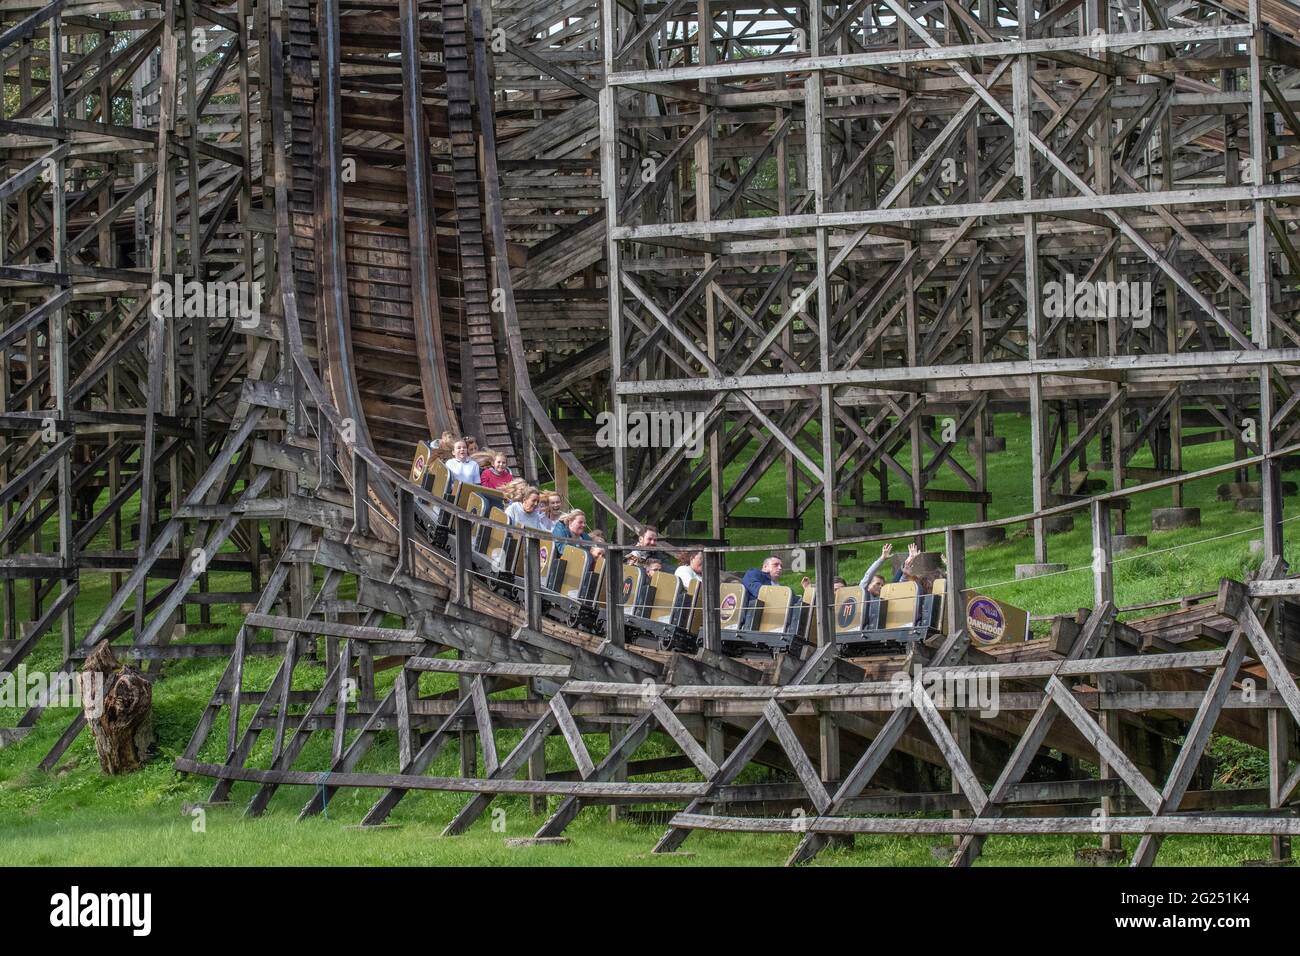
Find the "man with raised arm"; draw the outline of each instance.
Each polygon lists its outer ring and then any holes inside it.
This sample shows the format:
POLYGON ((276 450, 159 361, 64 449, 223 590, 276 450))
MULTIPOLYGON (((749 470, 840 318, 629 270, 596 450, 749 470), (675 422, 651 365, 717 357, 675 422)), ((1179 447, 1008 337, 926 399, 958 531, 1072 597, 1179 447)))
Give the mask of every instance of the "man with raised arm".
POLYGON ((887 579, 880 573, 880 569, 892 555, 892 543, 887 543, 882 547, 880 555, 868 568, 862 578, 859 586, 873 597, 879 597, 880 591, 887 579))

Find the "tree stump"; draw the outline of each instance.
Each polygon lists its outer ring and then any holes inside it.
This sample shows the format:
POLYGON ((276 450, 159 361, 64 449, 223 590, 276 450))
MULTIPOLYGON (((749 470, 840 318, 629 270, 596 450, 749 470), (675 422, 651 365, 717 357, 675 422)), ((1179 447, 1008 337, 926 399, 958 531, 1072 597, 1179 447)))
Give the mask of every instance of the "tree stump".
POLYGON ((140 768, 150 755, 156 741, 152 713, 152 689, 150 680, 136 668, 119 665, 107 640, 100 643, 87 658, 82 668, 82 688, 83 710, 94 739, 98 758, 103 772, 112 775, 128 773, 140 768))

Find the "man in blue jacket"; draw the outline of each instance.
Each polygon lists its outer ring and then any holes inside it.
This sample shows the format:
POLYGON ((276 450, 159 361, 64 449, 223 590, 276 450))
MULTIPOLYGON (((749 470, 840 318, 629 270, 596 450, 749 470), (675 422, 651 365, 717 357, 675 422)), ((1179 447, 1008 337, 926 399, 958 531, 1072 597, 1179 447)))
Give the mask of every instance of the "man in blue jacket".
POLYGON ((746 571, 742 578, 742 584, 750 598, 757 599, 760 587, 778 583, 783 568, 782 561, 777 556, 773 555, 764 560, 761 568, 753 568, 746 571))

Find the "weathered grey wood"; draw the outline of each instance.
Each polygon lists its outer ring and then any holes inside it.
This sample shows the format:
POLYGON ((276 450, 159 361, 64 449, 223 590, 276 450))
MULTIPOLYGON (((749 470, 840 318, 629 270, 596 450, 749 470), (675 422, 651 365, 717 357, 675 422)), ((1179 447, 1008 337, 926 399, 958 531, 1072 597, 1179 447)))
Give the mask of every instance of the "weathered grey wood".
MULTIPOLYGON (((1047 736, 1059 711, 1054 699, 1049 695, 1038 707, 991 790, 983 814, 994 815, 1000 813, 999 806, 1013 787, 1020 782, 1047 736)), ((1113 605, 1101 605, 1093 610, 1065 660, 1085 660, 1094 656, 1101 647, 1115 614, 1113 605)), ((983 842, 979 836, 965 836, 958 845, 951 862, 955 866, 971 865, 981 850, 983 842)))
MULTIPOLYGON (((587 778, 593 782, 609 781, 619 769, 625 767, 629 759, 648 737, 654 726, 654 716, 648 712, 635 720, 620 740, 612 747, 607 755, 587 778)), ((583 798, 576 796, 566 796, 554 812, 538 830, 536 836, 540 838, 559 836, 583 807, 583 798)))
MULTIPOLYGON (((326 677, 321 689, 316 695, 295 728, 293 735, 281 752, 274 756, 271 769, 290 769, 305 746, 312 731, 314 719, 323 718, 328 707, 332 702, 337 709, 346 710, 345 705, 338 700, 338 678, 345 665, 341 659, 326 677)), ((261 786, 248 805, 246 814, 252 818, 263 814, 277 788, 274 784, 268 783, 261 786)), ((277 720, 281 719, 287 709, 283 696, 277 720)), ((283 684, 287 691, 290 680, 283 684)), ((332 719, 337 732, 337 719, 332 719)))
POLYGON ((824 812, 830 806, 830 796, 803 748, 788 720, 775 701, 768 701, 764 709, 764 717, 771 726, 779 743, 791 762, 799 779, 818 813, 824 812))
MULTIPOLYGON (((1245 656, 1246 641, 1239 631, 1234 633, 1230 641, 1226 660, 1212 677, 1160 796, 1160 803, 1155 813, 1176 812, 1183 796, 1189 787, 1198 762, 1208 746, 1215 722, 1230 692, 1237 673, 1245 656)), ((1148 834, 1143 837, 1133 855, 1131 865, 1135 867, 1152 865, 1162 839, 1158 835, 1148 834)))
MULTIPOLYGON (((508 52, 486 56, 479 11, 477 32, 441 23, 444 35, 474 47, 474 91, 460 90, 458 221, 489 231, 495 262, 455 266, 438 252, 434 210, 447 188, 432 156, 447 120, 417 55, 436 36, 414 2, 399 4, 400 29, 375 25, 374 88, 403 90, 399 111, 344 79, 356 19, 326 2, 314 34, 297 5, 283 19, 168 6, 145 30, 104 19, 105 40, 82 46, 84 10, 65 22, 60 4, 46 55, 25 34, 14 119, 1 123, 21 173, 3 186, 20 212, 0 271, 48 326, 48 391, 14 395, 8 368, 0 369, 5 427, 32 434, 46 404, 77 452, 92 434, 124 445, 97 462, 117 472, 109 492, 115 517, 95 516, 81 529, 90 539, 120 523, 120 506, 140 494, 147 512, 171 514, 162 530, 146 515, 138 538, 113 542, 115 557, 58 552, 4 559, 0 576, 50 584, 76 564, 122 573, 98 638, 117 632, 120 611, 136 595, 136 634, 162 642, 207 574, 184 570, 185 528, 208 558, 235 534, 256 594, 264 531, 276 552, 298 522, 319 530, 318 543, 293 549, 283 618, 259 602, 258 615, 307 627, 253 642, 248 621, 200 724, 204 735, 229 705, 232 769, 265 728, 275 731, 273 762, 290 771, 297 742, 334 721, 333 774, 350 774, 380 731, 399 730, 399 761, 421 755, 420 734, 449 719, 447 733, 468 729, 471 710, 490 765, 494 731, 551 717, 564 729, 582 775, 615 785, 633 752, 595 768, 580 735, 662 724, 713 787, 694 806, 714 803, 770 736, 753 743, 748 722, 766 713, 792 756, 806 729, 819 725, 823 776, 835 777, 842 742, 876 739, 890 688, 879 679, 854 682, 852 664, 817 658, 757 667, 724 658, 713 613, 706 614, 700 655, 664 663, 664 655, 625 646, 616 608, 605 644, 541 616, 535 579, 522 607, 481 585, 466 551, 469 531, 491 524, 442 502, 457 527, 454 561, 435 551, 420 525, 433 498, 389 462, 400 457, 404 434, 422 431, 444 374, 417 360, 408 372, 386 370, 360 342, 369 315, 409 322, 428 359, 438 270, 476 294, 500 286, 508 303, 501 317, 526 421, 566 461, 567 441, 540 411, 527 374, 536 343, 522 326, 511 287, 519 258, 530 290, 547 291, 547 335, 564 351, 608 299, 607 372, 563 373, 565 388, 547 396, 565 406, 618 408, 631 396, 705 390, 708 461, 615 452, 614 538, 633 527, 630 500, 682 515, 711 480, 715 539, 766 468, 786 466, 790 544, 821 495, 825 539, 816 543, 820 634, 829 635, 838 501, 924 524, 927 486, 942 466, 967 490, 934 490, 930 500, 979 504, 981 522, 940 529, 949 538, 949 635, 958 625, 964 568, 954 542, 987 520, 985 443, 989 402, 1030 412, 1034 425, 1035 525, 1089 508, 1123 532, 1124 505, 1185 483, 1179 453, 1159 450, 1152 470, 1128 467, 1135 445, 1191 423, 1220 426, 1242 458, 1199 474, 1260 467, 1267 554, 1281 554, 1281 446, 1294 437, 1296 335, 1275 289, 1296 266, 1287 208, 1299 192, 1286 155, 1294 69, 1248 4, 1247 24, 1169 31, 1158 4, 1141 21, 1155 29, 1122 29, 1105 4, 1065 11, 1026 1, 996 11, 897 4, 887 33, 874 12, 772 9, 777 22, 807 23, 807 47, 791 55, 779 28, 746 40, 743 29, 707 4, 663 4, 639 13, 604 0, 600 18, 535 7, 504 17, 508 52), (234 335, 203 379, 208 337, 139 314, 117 326, 112 295, 140 298, 149 281, 190 265, 199 279, 272 268, 278 297, 262 328, 234 335), (1082 330, 1039 321, 1041 283, 1093 256, 1087 277, 1113 279, 1143 266, 1162 283, 1167 313, 1149 333, 1121 320, 1082 330), (316 713, 321 696, 291 689, 298 642, 311 634, 349 642, 327 685, 338 695, 354 655, 365 687, 359 712, 316 713), (313 565, 357 576, 358 603, 401 614, 408 627, 367 635, 304 611, 313 565), (465 699, 413 700, 417 666, 383 702, 371 699, 375 657, 464 653, 465 699), (369 221, 396 221, 417 261, 384 248, 385 267, 411 267, 409 287, 431 294, 406 313, 401 292, 380 315, 356 287, 392 279, 366 264, 354 226, 370 238, 369 221), (541 701, 491 700, 507 678, 585 679, 565 686, 558 712, 541 701), (237 33, 196 77, 194 50, 176 54, 196 19, 237 33), (149 155, 145 185, 84 176, 99 155, 149 155), (977 427, 973 474, 957 466, 931 425, 949 414, 960 431, 977 427), (497 143, 490 70, 504 88, 536 93, 537 112, 508 107, 510 134, 497 143), (259 501, 236 499, 247 465, 272 462, 286 485, 259 501), (103 102, 134 86, 139 130, 89 116, 96 94, 103 102), (144 270, 122 260, 114 240, 137 199, 153 232, 135 236, 144 270), (244 688, 245 658, 283 648, 286 660, 268 690, 244 688), (660 183, 639 187, 630 163, 642 155, 671 156, 660 183), (255 209, 252 120, 261 120, 265 209, 255 209), (1186 75, 1221 72, 1221 93, 1174 92, 1186 75), (239 68, 238 124, 232 111, 204 113, 239 68), (336 163, 359 143, 362 177, 345 192, 336 163), (207 461, 211 422, 233 422, 215 472, 207 461), (1087 462, 1088 439, 1108 427, 1112 462, 1087 462), (755 460, 725 496, 715 489, 747 448, 755 460), (248 49, 266 53, 255 65, 262 115, 251 117, 248 49), (41 191, 32 175, 38 157, 54 158, 55 189, 41 191), (1264 455, 1251 457, 1239 421, 1257 416, 1264 455), (512 219, 555 237, 525 252, 512 219), (723 731, 743 733, 740 765, 721 754, 723 731), (1105 469, 1117 491, 1088 497, 1090 471, 1105 469), (1208 187, 1177 188, 1188 154, 1208 187), (755 687, 795 672, 824 686, 755 687), (677 682, 650 701, 638 698, 642 679, 677 682), (1201 49, 1244 43, 1245 53, 1209 62, 1201 49), (321 167, 303 155, 302 132, 315 128, 321 167), (776 188, 755 189, 756 170, 777 165, 776 188), (1232 163, 1245 125, 1249 178, 1232 163), (140 93, 160 96, 155 119, 144 119, 140 93), (49 83, 32 82, 32 64, 48 56, 49 83), (83 307, 104 299, 104 318, 82 323, 83 307), (867 503, 862 483, 881 479, 880 503, 867 503), (955 156, 961 181, 941 176, 941 160, 955 156), (889 478, 904 480, 908 493, 887 503, 889 478), (603 184, 586 169, 598 139, 603 184), (289 737, 288 707, 310 705, 289 737), (1174 247, 1199 253, 1206 279, 1174 247), (98 330, 83 342, 65 340, 80 326, 98 330), (755 42, 760 56, 738 56, 737 44, 755 42), (1220 154, 1201 137, 1226 132, 1220 154), (51 263, 36 262, 37 243, 48 243, 51 263)), ((1184 651, 1157 633, 1145 646, 1168 653, 1128 656, 1122 635, 1101 660, 973 664, 972 674, 1052 684, 1005 694, 1004 709, 1033 712, 1012 762, 1023 772, 1045 740, 1057 708, 1099 713, 1115 749, 1127 705, 1168 741, 1176 721, 1157 710, 1197 710, 1171 783, 1190 773, 1203 724, 1266 719, 1279 740, 1300 699, 1287 669, 1289 652, 1262 623, 1241 624, 1274 685, 1249 706, 1220 677, 1242 651, 1184 651), (1208 694, 1140 688, 1219 667, 1208 694)), ((44 511, 51 488, 60 532, 72 526, 65 468, 75 456, 0 450, 0 496, 24 510, 14 541, 41 538, 26 516, 44 511)), ((1015 783, 980 806, 972 765, 931 701, 919 703, 937 750, 915 728, 903 728, 893 743, 913 757, 949 763, 974 818, 994 819, 1015 783)), ((717 570, 729 552, 761 545, 707 550, 706 607, 716 606, 717 570)), ((36 364, 35 340, 4 316, 17 360, 36 364)), ((1273 746, 1270 787, 1288 792, 1298 780, 1273 746)), ((571 794, 561 805, 640 799, 644 794, 571 794)), ((135 649, 144 660, 185 659, 159 642, 135 649)), ((401 337, 382 333, 394 365, 407 365, 401 337)), ((485 369, 500 370, 499 342, 481 343, 485 369)), ((1107 780, 1098 798, 1125 804, 1107 780)), ((520 531, 530 551, 549 536, 520 531)), ((334 784, 313 785, 322 808, 334 784)), ((39 595, 27 621, 48 616, 39 595)))
POLYGON ((1231 24, 1226 26, 1170 30, 1140 31, 1079 37, 1056 36, 1038 39, 1011 39, 992 43, 956 44, 935 48, 919 48, 848 54, 825 54, 759 63, 728 62, 724 64, 687 66, 649 71, 622 71, 606 79, 615 86, 717 79, 733 80, 770 73, 788 73, 954 60, 985 56, 1000 58, 1026 54, 1072 51, 1100 52, 1109 48, 1247 37, 1250 33, 1245 25, 1231 24))
POLYGON ((226 780, 317 787, 401 788, 407 790, 431 790, 477 794, 530 794, 573 795, 598 799, 617 797, 645 797, 660 800, 686 800, 704 794, 708 785, 703 783, 614 783, 586 781, 542 781, 343 772, 279 771, 178 760, 177 770, 226 780))
POLYGON ((662 727, 677 744, 700 772, 707 778, 717 773, 718 767, 669 707, 657 696, 651 703, 651 710, 662 727))
MULTIPOLYGON (((892 713, 866 750, 842 781, 825 813, 837 814, 846 801, 858 796, 867 785, 906 731, 917 711, 909 699, 892 713)), ((960 658, 969 644, 969 638, 963 630, 947 636, 935 652, 934 660, 940 666, 960 658)), ((788 865, 806 862, 817 854, 825 846, 825 840, 814 831, 809 831, 802 839, 787 861, 788 865)))
MULTIPOLYGON (((415 776, 424 772, 450 740, 450 731, 459 724, 462 718, 472 713, 473 703, 468 697, 461 696, 454 708, 439 725, 424 741, 409 762, 401 765, 401 773, 408 776, 415 776)), ((362 821, 362 826, 381 825, 408 791, 408 788, 396 786, 389 789, 370 809, 362 821)))
POLYGON ((1300 834, 1300 819, 1194 815, 1180 816, 1134 817, 993 818, 989 817, 964 819, 932 818, 893 819, 820 816, 812 820, 740 817, 678 813, 671 822, 675 827, 736 832, 776 833, 795 833, 810 830, 812 835, 849 834, 949 834, 985 836, 996 834, 1083 834, 1099 832, 1121 834, 1212 834, 1239 835, 1300 834))
POLYGON ((488 662, 415 656, 408 659, 405 663, 406 669, 414 671, 485 675, 485 676, 541 677, 562 680, 569 677, 571 670, 570 665, 539 664, 504 662, 488 662))
POLYGON ((1158 812, 1161 801, 1161 796, 1121 749, 1102 729, 1081 706, 1057 676, 1048 679, 1047 688, 1060 710, 1093 745, 1107 765, 1114 769, 1139 798, 1154 812, 1158 812))
POLYGON ((421 639, 414 630, 365 626, 320 620, 283 617, 251 612, 245 619, 245 627, 260 628, 310 635, 324 635, 354 640, 421 643, 421 639))
POLYGON ((1225 582, 1228 586, 1228 606, 1237 618, 1256 656, 1267 673, 1273 689, 1282 699, 1293 717, 1300 724, 1300 691, 1254 611, 1247 602, 1245 586, 1234 582, 1225 582))
POLYGON ((478 675, 470 683, 470 692, 483 759, 485 773, 490 777, 497 771, 499 764, 495 740, 495 734, 482 674, 478 675))
POLYGON ((581 733, 562 694, 557 694, 550 700, 550 708, 555 716, 559 728, 574 758, 583 779, 590 777, 595 769, 581 733))
POLYGON ((977 813, 985 807, 987 800, 985 793, 960 746, 928 695, 922 691, 914 694, 914 706, 942 752, 952 774, 955 785, 959 787, 977 813))
MULTIPOLYGON (((551 713, 543 716, 531 726, 517 745, 498 766, 488 771, 488 780, 508 781, 526 762, 531 754, 545 745, 546 738, 557 725, 555 714, 551 713)), ((487 807, 492 797, 487 793, 480 793, 475 795, 448 825, 443 832, 444 837, 465 832, 487 807)), ((527 792, 538 793, 550 792, 542 787, 527 792)), ((525 782, 544 785, 546 781, 523 781, 525 782)))

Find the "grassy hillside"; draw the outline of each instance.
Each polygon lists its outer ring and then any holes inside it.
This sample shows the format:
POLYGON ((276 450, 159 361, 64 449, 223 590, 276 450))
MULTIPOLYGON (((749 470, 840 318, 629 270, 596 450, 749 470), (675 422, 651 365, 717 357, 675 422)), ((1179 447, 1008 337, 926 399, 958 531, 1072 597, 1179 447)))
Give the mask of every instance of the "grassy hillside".
MULTIPOLYGON (((120 779, 101 776, 89 737, 82 735, 50 774, 32 769, 63 731, 71 712, 50 711, 28 738, 0 751, 0 830, 5 836, 6 862, 18 864, 309 864, 714 865, 779 864, 793 846, 792 837, 694 834, 685 846, 689 854, 659 859, 648 854, 663 826, 623 820, 611 824, 606 809, 587 809, 570 828, 571 846, 510 850, 501 837, 530 835, 539 823, 523 799, 501 799, 464 837, 440 838, 440 830, 466 800, 465 796, 427 793, 409 795, 390 819, 398 828, 367 831, 353 829, 377 794, 347 790, 336 795, 325 816, 297 823, 297 812, 312 793, 311 787, 281 787, 264 818, 249 821, 241 816, 254 787, 237 785, 232 804, 189 816, 182 807, 205 800, 212 782, 179 775, 172 769, 225 663, 211 660, 167 662, 154 692, 160 755, 144 771, 120 779)), ((1148 549, 1125 556, 1115 570, 1120 603, 1132 604, 1211 589, 1222 575, 1240 577, 1259 562, 1247 545, 1260 528, 1259 515, 1239 513, 1213 499, 1217 478, 1188 487, 1185 504, 1202 508, 1202 528, 1152 535, 1148 549)), ((1000 546, 970 553, 970 584, 1043 615, 1090 604, 1089 529, 1082 518, 1072 532, 1051 538, 1051 559, 1069 565, 1071 572, 1028 582, 1012 582, 1014 564, 1032 560, 1032 540, 1022 531, 1000 546)), ((1013 415, 998 419, 998 433, 1007 436, 1007 451, 990 457, 990 484, 995 494, 994 517, 1029 510, 1027 422, 1013 415)), ((824 852, 818 865, 937 865, 931 837, 859 838, 854 849, 824 852)), ((1162 864, 1228 864, 1267 854, 1267 840, 1243 838, 1174 838, 1166 841, 1162 864)), ((1073 847, 1096 846, 1096 837, 1030 839, 1001 837, 989 840, 983 864, 1071 864, 1073 847)), ((1233 786, 1257 785, 1266 766, 1259 751, 1221 739, 1215 749, 1233 786)), ((784 475, 774 471, 755 490, 747 514, 784 514, 784 475)), ((83 634, 108 599, 108 579, 85 577, 78 612, 78 631, 83 634)), ((1137 498, 1128 518, 1131 533, 1148 533, 1150 508, 1169 504, 1169 492, 1137 498)), ((1184 466, 1191 470, 1230 459, 1231 446, 1210 444, 1191 449, 1184 466)), ((371 751, 358 769, 390 772, 397 764, 395 744, 388 738, 371 751)), ((322 770, 329 762, 329 739, 317 734, 295 767, 322 770)), ((231 640, 241 615, 235 609, 216 608, 210 640, 231 640)), ((935 505, 931 524, 975 519, 972 506, 935 505)), ((47 641, 27 663, 31 670, 58 667, 57 638, 47 641)), ((256 660, 246 673, 246 688, 264 688, 277 662, 256 660)), ((302 666, 294 689, 319 687, 324 667, 310 662, 302 666)), ((202 756, 219 762, 225 742, 224 713, 202 756)), ((460 758, 453 743, 434 766, 433 773, 454 775, 460 758)), ((550 741, 548 764, 554 769, 572 766, 561 742, 550 741)), ((862 553, 844 563, 842 573, 850 579, 860 574, 872 556, 862 553)), ((245 588, 247 579, 213 577, 213 590, 245 588)), ((253 755, 254 766, 270 763, 269 734, 253 755)), ((762 532, 735 532, 733 543, 762 543, 762 532)), ((19 712, 0 708, 0 726, 12 726, 19 712)), ((425 690, 443 688, 440 675, 425 675, 425 690)), ((587 743, 598 758, 605 740, 592 735, 587 743)), ((517 738, 517 731, 498 742, 503 753, 517 738)), ((896 522, 900 548, 908 528, 896 522)), ((941 487, 962 487, 953 479, 936 482, 941 487)), ((890 497, 904 497, 896 482, 890 497)), ((1294 543, 1286 555, 1295 564, 1294 543)), ((754 769, 750 779, 767 779, 754 769)), ((963 449, 957 459, 970 465, 963 449)))

